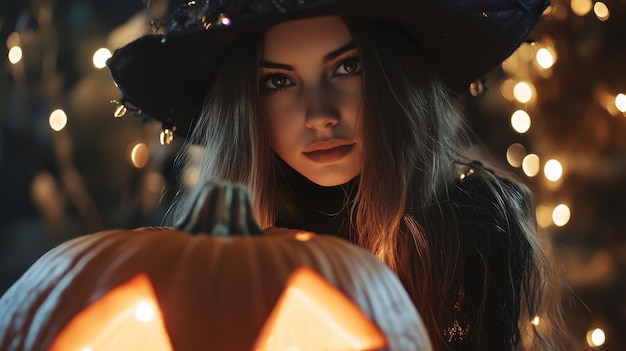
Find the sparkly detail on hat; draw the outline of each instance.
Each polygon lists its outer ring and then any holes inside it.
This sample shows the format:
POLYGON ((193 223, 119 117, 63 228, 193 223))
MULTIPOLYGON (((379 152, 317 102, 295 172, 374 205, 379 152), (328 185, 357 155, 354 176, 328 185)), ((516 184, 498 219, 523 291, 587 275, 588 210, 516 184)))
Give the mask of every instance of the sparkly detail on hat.
POLYGON ((237 0, 202 0, 200 1, 191 1, 175 10, 167 19, 161 20, 155 20, 151 22, 155 33, 166 34, 195 31, 198 30, 206 30, 215 26, 230 26, 232 23, 231 17, 242 14, 251 13, 257 14, 272 13, 286 13, 306 4, 306 0, 259 0, 255 1, 237 0))

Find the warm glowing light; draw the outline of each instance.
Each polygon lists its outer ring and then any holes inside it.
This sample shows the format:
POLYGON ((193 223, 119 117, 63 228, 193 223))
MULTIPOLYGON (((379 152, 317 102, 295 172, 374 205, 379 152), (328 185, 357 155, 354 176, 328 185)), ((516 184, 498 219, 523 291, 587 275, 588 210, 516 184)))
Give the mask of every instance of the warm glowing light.
POLYGON ((549 206, 545 205, 538 205, 535 211, 537 223, 540 227, 545 228, 550 227, 553 223, 552 216, 553 208, 549 206))
POLYGON ((539 172, 540 168, 540 161, 539 157, 535 154, 529 154, 524 157, 524 158, 522 162, 522 169, 524 172, 528 177, 532 177, 536 176, 539 172))
POLYGON ((134 314, 136 319, 143 322, 148 322, 152 320, 155 314, 154 310, 148 302, 142 301, 135 307, 134 314))
POLYGON ((52 112, 49 117, 49 124, 51 128, 55 131, 59 131, 61 130, 66 126, 67 122, 67 116, 65 112, 61 109, 57 109, 52 112))
POLYGON ((519 63, 520 59, 517 51, 510 56, 501 63, 501 68, 502 66, 503 71, 509 75, 513 75, 519 68, 519 63))
POLYGON ((503 96, 506 100, 510 101, 514 101, 515 99, 514 93, 513 93, 515 85, 516 84, 514 80, 509 78, 505 80, 502 84, 500 89, 503 96))
POLYGON ((540 322, 540 317, 537 315, 532 319, 531 323, 536 326, 538 326, 540 322))
POLYGON ((6 43, 7 47, 7 48, 11 48, 15 46, 19 46, 21 42, 21 38, 19 33, 17 32, 11 32, 7 37, 6 43))
POLYGON ((93 58, 93 63, 96 68, 101 69, 105 67, 106 67, 106 62, 111 56, 111 51, 105 48, 100 48, 94 53, 93 58))
POLYGON ((605 342, 606 340, 606 336, 603 330, 599 328, 595 328, 597 329, 589 330, 586 337, 587 341, 587 342, 590 347, 597 347, 602 346, 605 342))
POLYGON ((130 351, 139 350, 172 351, 172 347, 157 303, 156 297, 148 276, 142 273, 134 277, 127 282, 111 290, 73 317, 53 342, 50 351, 71 350, 91 350, 96 351, 109 350, 130 351))
POLYGON ((302 242, 308 241, 314 238, 315 236, 315 234, 310 232, 299 232, 294 235, 294 238, 299 241, 304 241, 302 242))
POLYGON ((526 82, 519 82, 514 86, 513 93, 516 100, 522 103, 526 103, 530 101, 533 97, 533 88, 531 84, 526 82))
POLYGON ((553 66, 554 62, 555 62, 554 57, 551 51, 545 48, 542 48, 537 51, 536 56, 536 60, 540 67, 547 69, 553 66))
POLYGON ((174 130, 172 129, 164 129, 160 134, 160 141, 161 145, 167 145, 171 144, 174 138, 174 130))
POLYGON ((262 330, 255 344, 254 350, 377 350, 386 347, 386 340, 380 331, 349 298, 318 274, 309 268, 303 267, 295 271, 288 282, 287 287, 280 298, 262 330))
POLYGON ((13 46, 9 51, 8 56, 9 62, 12 64, 17 64, 22 58, 22 51, 21 47, 17 46, 13 46))
POLYGON ((604 21, 608 20, 610 16, 610 12, 606 4, 602 2, 599 1, 595 3, 593 7, 594 13, 599 20, 604 21))
POLYGON ((565 20, 568 16, 568 11, 566 5, 565 5, 561 3, 553 3, 549 8, 551 7, 552 9, 551 13, 549 14, 558 20, 565 20))
POLYGON ((526 133, 529 129, 531 125, 531 121, 530 117, 527 112, 521 110, 517 110, 512 114, 511 119, 511 125, 515 131, 521 134, 526 133))
POLYGON ((615 105, 620 112, 626 112, 626 95, 622 93, 621 93, 617 95, 615 99, 615 105))
POLYGON ((222 25, 226 26, 230 26, 231 22, 231 20, 227 17, 223 17, 221 20, 222 25))
POLYGON ((517 53, 521 59, 527 62, 531 62, 534 59, 535 55, 535 48, 536 43, 534 42, 528 43, 530 42, 523 42, 520 46, 516 51, 516 55, 517 53))
POLYGON ((523 145, 518 143, 514 143, 507 148, 506 157, 509 164, 514 167, 518 168, 522 166, 522 160, 526 155, 526 151, 523 145))
POLYGON ((147 164, 150 157, 150 151, 148 147, 143 143, 137 143, 132 149, 130 158, 132 163, 134 167, 139 168, 143 168, 147 164))
POLYGON ((560 179, 562 175, 563 171, 562 165, 561 164, 558 160, 552 159, 548 161, 547 161, 545 165, 544 166, 544 174, 547 179, 551 181, 556 181, 560 179))
POLYGON ((571 215, 571 214, 570 210, 568 206, 564 204, 560 204, 555 207, 552 213, 552 218, 555 225, 560 227, 565 225, 569 222, 571 215))
POLYGON ((572 0, 571 2, 571 6, 572 10, 575 14, 579 16, 583 16, 590 12, 593 6, 593 2, 590 0, 572 0))

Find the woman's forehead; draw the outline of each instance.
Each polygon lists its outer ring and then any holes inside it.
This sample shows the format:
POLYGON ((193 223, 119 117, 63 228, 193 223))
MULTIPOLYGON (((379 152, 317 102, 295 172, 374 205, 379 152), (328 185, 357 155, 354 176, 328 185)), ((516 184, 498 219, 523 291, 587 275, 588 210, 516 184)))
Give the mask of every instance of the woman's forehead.
POLYGON ((338 16, 328 16, 326 17, 317 17, 284 22, 278 24, 268 29, 265 35, 264 46, 263 51, 265 60, 280 62, 300 56, 306 56, 317 52, 324 53, 330 52, 352 41, 352 37, 342 18, 338 16))

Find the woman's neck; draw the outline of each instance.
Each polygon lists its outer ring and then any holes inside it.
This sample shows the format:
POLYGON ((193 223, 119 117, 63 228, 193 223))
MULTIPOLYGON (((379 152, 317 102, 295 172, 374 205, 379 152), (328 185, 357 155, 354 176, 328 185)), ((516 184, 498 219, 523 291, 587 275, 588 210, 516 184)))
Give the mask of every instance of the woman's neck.
POLYGON ((358 189, 358 176, 344 184, 328 187, 321 186, 312 182, 281 160, 279 160, 279 173, 278 177, 280 192, 276 225, 328 234, 335 235, 349 239, 350 219, 351 208, 358 189))

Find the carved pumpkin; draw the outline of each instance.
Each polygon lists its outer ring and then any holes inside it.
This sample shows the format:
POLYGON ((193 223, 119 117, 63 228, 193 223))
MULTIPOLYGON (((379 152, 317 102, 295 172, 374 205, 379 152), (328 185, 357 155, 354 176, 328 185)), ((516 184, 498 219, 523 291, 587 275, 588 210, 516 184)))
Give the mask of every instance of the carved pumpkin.
POLYGON ((0 299, 0 350, 229 350, 431 350, 427 333, 407 294, 394 274, 372 254, 339 238, 280 228, 269 228, 264 234, 253 219, 246 190, 239 186, 211 184, 202 189, 188 218, 176 229, 160 227, 105 231, 70 240, 42 256, 0 299), (200 236, 189 232, 204 232, 200 236))

